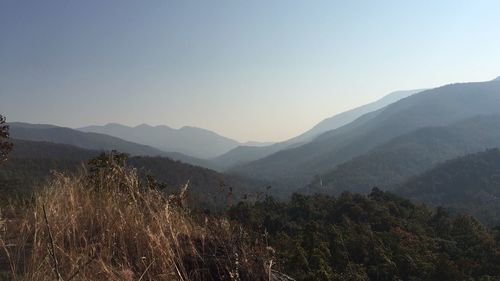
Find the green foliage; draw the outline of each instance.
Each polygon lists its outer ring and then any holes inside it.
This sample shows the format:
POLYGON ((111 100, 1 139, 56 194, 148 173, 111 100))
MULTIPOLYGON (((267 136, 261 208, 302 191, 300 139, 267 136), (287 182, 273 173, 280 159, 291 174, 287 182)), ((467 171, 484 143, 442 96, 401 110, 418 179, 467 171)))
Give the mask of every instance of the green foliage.
POLYGON ((405 197, 436 206, 444 206, 456 213, 469 213, 476 217, 488 225, 500 225, 500 150, 496 149, 491 149, 486 151, 469 155, 448 161, 438 166, 433 169, 411 179, 399 187, 396 192, 405 197))
POLYGON ((478 280, 500 277, 500 245, 497 237, 469 215, 452 218, 442 209, 433 210, 423 206, 413 204, 409 201, 374 188, 369 196, 346 193, 337 198, 321 195, 308 196, 295 194, 289 203, 280 203, 269 197, 255 204, 241 203, 229 210, 229 216, 250 228, 267 233, 270 245, 276 250, 279 264, 282 270, 298 280, 463 280, 471 279, 478 280))
POLYGON ((0 162, 4 162, 7 158, 7 154, 12 150, 13 145, 12 143, 8 141, 9 137, 9 127, 6 123, 6 119, 4 116, 0 115, 0 162))

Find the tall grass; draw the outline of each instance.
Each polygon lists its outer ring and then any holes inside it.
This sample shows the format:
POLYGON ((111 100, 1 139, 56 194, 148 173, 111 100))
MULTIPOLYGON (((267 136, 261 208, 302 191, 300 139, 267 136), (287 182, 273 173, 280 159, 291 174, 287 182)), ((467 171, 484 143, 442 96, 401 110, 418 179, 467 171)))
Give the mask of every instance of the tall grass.
POLYGON ((265 245, 250 237, 239 227, 222 218, 202 217, 194 218, 182 206, 183 196, 166 196, 141 184, 134 170, 118 165, 112 165, 111 168, 91 173, 84 172, 76 176, 56 174, 46 188, 35 196, 32 203, 25 206, 17 205, 4 210, 4 214, 12 219, 7 220, 0 238, 0 264, 8 268, 8 278, 12 280, 149 280, 207 280, 271 280, 271 263, 265 245))

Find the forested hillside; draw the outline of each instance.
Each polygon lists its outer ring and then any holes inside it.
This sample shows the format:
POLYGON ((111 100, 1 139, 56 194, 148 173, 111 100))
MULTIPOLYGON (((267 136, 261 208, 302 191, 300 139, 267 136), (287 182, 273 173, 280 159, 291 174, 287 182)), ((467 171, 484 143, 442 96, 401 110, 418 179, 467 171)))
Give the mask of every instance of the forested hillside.
POLYGON ((500 225, 500 149, 492 149, 479 153, 465 156, 452 160, 446 162, 427 172, 413 178, 399 187, 396 191, 400 195, 416 201, 423 202, 436 206, 445 206, 456 212, 468 213, 473 215, 490 225, 500 225))
POLYGON ((108 151, 115 150, 135 156, 161 156, 166 157, 195 165, 211 168, 215 166, 209 161, 193 157, 176 152, 172 152, 164 151, 145 145, 128 141, 109 135, 99 133, 83 132, 69 128, 50 125, 13 122, 9 124, 10 128, 11 137, 15 139, 42 142, 48 142, 71 145, 76 147, 93 150, 104 150, 108 151))
POLYGON ((442 209, 433 210, 424 206, 411 204, 408 200, 374 189, 368 196, 346 193, 337 198, 320 195, 312 196, 294 195, 289 203, 280 203, 271 198, 253 205, 242 203, 230 210, 230 217, 251 229, 266 233, 270 244, 277 251, 278 265, 283 270, 300 281, 319 280, 378 280, 382 281, 403 280, 441 281, 446 280, 498 280, 500 276, 500 236, 497 230, 492 232, 468 215, 451 217, 442 209))
POLYGON ((47 178, 51 175, 52 171, 67 172, 73 173, 82 167, 86 160, 90 159, 99 155, 99 151, 88 150, 68 145, 45 142, 37 142, 18 140, 13 140, 14 146, 12 151, 9 155, 9 159, 0 167, 0 193, 4 195, 2 198, 7 200, 7 195, 18 197, 29 195, 36 189, 45 183, 47 178))
MULTIPOLYGON (((86 167, 89 160, 100 155, 102 151, 83 149, 69 145, 41 142, 14 140, 14 148, 7 161, 0 169, 0 192, 16 196, 29 195, 40 186, 44 184, 51 175, 52 171, 75 173, 86 167)), ((214 171, 204 168, 187 164, 164 157, 143 157, 137 156, 128 158, 128 163, 133 167, 137 168, 142 179, 146 181, 146 176, 153 176, 164 191, 170 193, 179 191, 185 184, 189 183, 188 191, 191 195, 189 198, 191 202, 201 208, 227 205, 246 194, 245 189, 238 181, 228 178, 214 171)))
POLYGON ((437 165, 444 161, 468 154, 478 152, 490 148, 500 147, 500 115, 487 115, 464 120, 448 126, 423 128, 396 138, 375 148, 370 152, 338 166, 333 171, 319 177, 303 191, 308 192, 323 192, 331 194, 338 194, 346 190, 357 192, 368 192, 374 185, 384 189, 393 189, 396 185, 437 165))

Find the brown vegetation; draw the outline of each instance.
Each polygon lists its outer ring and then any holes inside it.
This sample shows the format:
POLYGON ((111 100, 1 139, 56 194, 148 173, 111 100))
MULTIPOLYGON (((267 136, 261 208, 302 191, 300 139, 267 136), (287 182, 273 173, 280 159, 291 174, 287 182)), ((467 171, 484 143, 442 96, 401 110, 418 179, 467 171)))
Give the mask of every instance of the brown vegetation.
POLYGON ((0 267, 8 267, 4 277, 14 280, 183 280, 270 280, 271 262, 264 244, 251 237, 240 228, 224 219, 193 215, 175 203, 179 198, 166 197, 159 192, 140 183, 134 170, 114 164, 102 172, 81 173, 78 177, 56 174, 49 185, 25 206, 13 205, 3 210, 6 221, 0 234, 0 267))

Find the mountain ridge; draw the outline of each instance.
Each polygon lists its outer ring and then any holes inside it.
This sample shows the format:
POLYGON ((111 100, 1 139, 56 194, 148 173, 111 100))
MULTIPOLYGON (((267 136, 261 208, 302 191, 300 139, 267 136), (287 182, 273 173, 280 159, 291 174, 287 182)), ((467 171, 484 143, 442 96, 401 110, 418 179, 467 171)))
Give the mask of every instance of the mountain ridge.
POLYGON ((135 156, 160 156, 170 158, 194 165, 201 166, 209 168, 214 167, 212 163, 206 160, 200 159, 175 152, 167 152, 145 145, 127 141, 116 137, 98 133, 88 132, 84 132, 69 128, 43 124, 34 124, 19 122, 9 122, 11 137, 15 139, 34 141, 42 141, 70 145, 86 149, 102 151, 108 151, 115 150, 135 156))
POLYGON ((143 144, 165 151, 176 152, 198 158, 207 159, 215 157, 220 155, 241 144, 235 140, 225 137, 209 130, 192 126, 184 126, 178 129, 175 129, 165 125, 152 126, 147 124, 142 124, 135 126, 128 126, 117 123, 109 123, 101 126, 95 125, 78 128, 76 129, 80 131, 87 132, 101 133, 120 138, 125 140, 143 144))
POLYGON ((385 190, 391 190, 397 185, 412 177, 431 169, 445 161, 468 154, 478 152, 490 148, 500 147, 500 115, 488 115, 475 117, 457 122, 448 126, 436 127, 425 127, 395 138, 377 147, 366 153, 338 166, 333 170, 319 177, 303 191, 308 193, 319 192, 337 195, 344 191, 367 193, 374 185, 385 190))
POLYGON ((392 92, 385 96, 373 102, 345 111, 323 120, 307 131, 293 138, 267 146, 260 147, 244 146, 239 146, 218 157, 211 160, 217 164, 223 169, 227 169, 242 165, 248 162, 255 161, 285 149, 290 149, 310 141, 324 132, 338 128, 351 122, 365 114, 378 110, 396 101, 407 97, 422 91, 425 89, 419 89, 417 90, 409 90, 392 92))
POLYGON ((500 114, 500 83, 494 82, 475 82, 473 83, 456 83, 421 92, 394 103, 376 112, 367 114, 348 124, 337 129, 324 133, 311 142, 292 149, 284 150, 232 170, 230 172, 238 175, 271 180, 286 181, 291 187, 296 188, 307 184, 314 175, 321 174, 333 169, 338 165, 367 152, 376 146, 388 141, 393 138, 423 127, 432 126, 444 126, 460 120, 483 114, 500 114))

